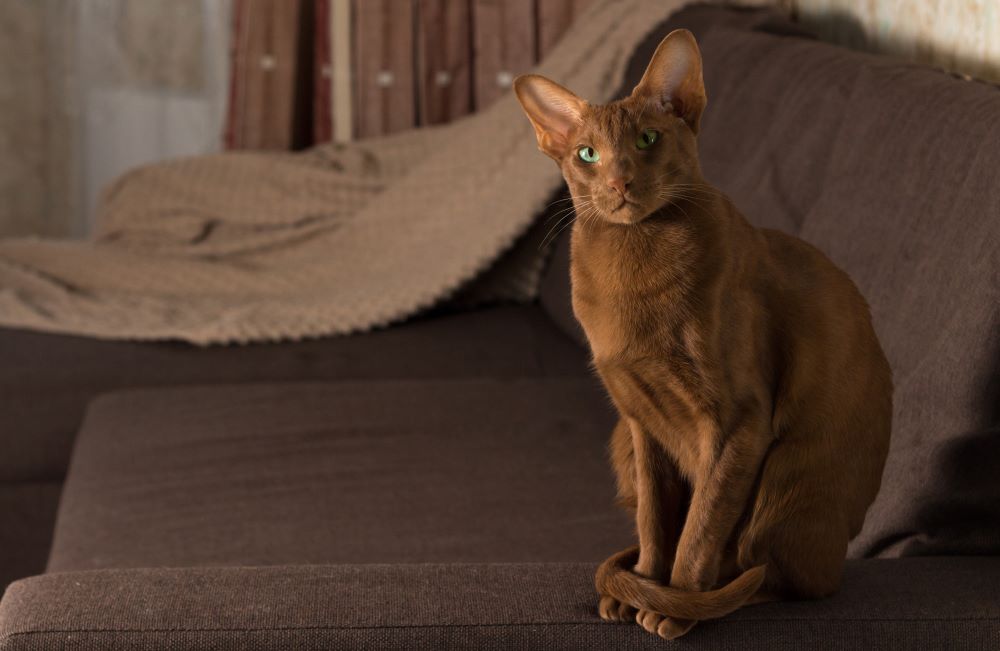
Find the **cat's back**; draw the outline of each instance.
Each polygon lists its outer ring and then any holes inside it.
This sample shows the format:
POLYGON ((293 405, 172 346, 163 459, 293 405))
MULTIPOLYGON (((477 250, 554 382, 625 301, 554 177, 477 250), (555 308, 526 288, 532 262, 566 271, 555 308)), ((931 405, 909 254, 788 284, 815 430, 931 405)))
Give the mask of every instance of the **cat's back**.
POLYGON ((870 321, 870 310, 858 287, 846 272, 840 268, 817 247, 796 236, 772 229, 762 228, 771 275, 777 286, 778 302, 783 297, 788 298, 784 302, 798 304, 799 309, 818 310, 851 318, 863 316, 865 321, 870 321))
POLYGON ((889 364, 876 335, 868 303, 850 276, 815 246, 797 237, 772 229, 761 229, 765 239, 772 290, 768 298, 770 311, 781 334, 787 367, 785 380, 786 404, 811 404, 814 408, 813 416, 830 420, 845 409, 867 424, 869 433, 884 446, 888 439, 891 417, 892 373, 889 364))

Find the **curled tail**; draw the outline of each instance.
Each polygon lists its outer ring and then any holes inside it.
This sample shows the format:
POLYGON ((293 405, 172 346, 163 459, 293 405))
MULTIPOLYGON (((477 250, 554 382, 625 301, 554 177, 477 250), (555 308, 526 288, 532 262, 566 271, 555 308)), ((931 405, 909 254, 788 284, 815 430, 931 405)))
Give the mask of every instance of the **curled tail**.
POLYGON ((633 547, 611 557, 601 565, 594 580, 598 591, 601 595, 608 595, 635 608, 648 610, 680 619, 701 620, 721 617, 734 611, 747 602, 759 589, 765 578, 765 565, 757 566, 747 570, 725 586, 711 591, 699 592, 673 588, 635 574, 632 570, 638 556, 638 548, 633 547))

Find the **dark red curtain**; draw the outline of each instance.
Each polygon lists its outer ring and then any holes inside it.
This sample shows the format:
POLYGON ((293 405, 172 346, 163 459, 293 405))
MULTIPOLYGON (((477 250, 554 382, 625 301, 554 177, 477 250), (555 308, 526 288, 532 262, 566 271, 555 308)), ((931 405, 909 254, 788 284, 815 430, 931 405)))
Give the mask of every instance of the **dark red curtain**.
POLYGON ((512 78, 530 68, 556 44, 570 22, 583 11, 588 0, 234 0, 230 96, 225 144, 230 148, 291 149, 339 138, 364 138, 418 126, 443 123, 489 105, 509 88, 512 78), (349 82, 339 86, 347 91, 335 97, 332 81, 336 70, 348 71, 349 82), (334 118, 338 108, 350 117, 348 133, 335 133, 334 118), (335 52, 349 52, 350 62, 335 62, 335 52), (348 3, 340 14, 334 11, 337 2, 348 3), (332 19, 337 15, 348 16, 344 25, 332 19))

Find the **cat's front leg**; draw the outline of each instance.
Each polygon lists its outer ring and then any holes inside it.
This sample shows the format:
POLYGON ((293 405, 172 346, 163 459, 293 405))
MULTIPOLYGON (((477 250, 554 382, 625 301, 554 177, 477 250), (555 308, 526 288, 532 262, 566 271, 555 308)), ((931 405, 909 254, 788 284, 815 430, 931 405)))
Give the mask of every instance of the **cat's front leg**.
MULTIPOLYGON (((665 583, 671 571, 681 531, 682 516, 686 491, 678 471, 664 449, 636 419, 629 417, 628 421, 634 451, 635 491, 637 501, 636 524, 639 541, 639 556, 633 569, 636 574, 665 583)), ((635 614, 636 622, 649 632, 658 634, 664 615, 640 608, 635 614)))
MULTIPOLYGON (((616 428, 612 438, 612 456, 619 483, 620 500, 626 506, 634 508, 639 545, 614 555, 605 561, 596 575, 610 574, 617 565, 625 562, 636 573, 663 583, 668 579, 681 528, 688 490, 675 466, 662 448, 635 419, 623 417, 616 428)), ((602 593, 599 608, 602 618, 612 621, 624 621, 634 618, 641 624, 657 615, 649 611, 636 609, 607 594, 602 593)))
POLYGON ((678 472, 664 449, 635 418, 627 418, 634 452, 636 511, 636 526, 639 542, 639 556, 633 571, 643 576, 659 581, 664 581, 669 577, 681 531, 684 488, 678 472))
MULTIPOLYGON (((724 441, 719 452, 703 460, 693 489, 690 507, 678 544, 670 578, 670 586, 691 591, 711 590, 717 582, 725 548, 739 519, 746 509, 759 471, 772 440, 766 421, 761 418, 747 420, 724 441)), ((696 622, 667 617, 659 626, 660 634, 669 638, 677 637, 687 632, 696 622)))

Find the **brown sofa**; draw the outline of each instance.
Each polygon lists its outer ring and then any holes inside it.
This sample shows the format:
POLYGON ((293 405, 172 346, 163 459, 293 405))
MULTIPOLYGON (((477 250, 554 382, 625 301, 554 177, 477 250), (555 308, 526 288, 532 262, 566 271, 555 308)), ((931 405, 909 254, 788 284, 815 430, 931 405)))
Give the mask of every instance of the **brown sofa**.
POLYGON ((630 77, 637 80, 656 42, 673 27, 690 27, 702 43, 709 100, 700 144, 705 175, 729 193, 753 222, 795 233, 819 246, 852 275, 871 303, 877 329, 894 369, 897 396, 892 447, 880 496, 852 547, 841 592, 824 601, 765 604, 701 625, 674 644, 630 626, 600 621, 591 577, 597 562, 633 540, 629 519, 615 508, 605 446, 614 417, 593 375, 569 306, 567 235, 560 238, 536 305, 436 311, 398 326, 369 334, 296 343, 198 349, 177 343, 118 343, 10 330, 0 333, 0 586, 11 581, 0 603, 0 649, 211 649, 439 648, 508 649, 741 648, 1000 649, 1000 244, 1000 89, 898 61, 850 52, 811 39, 792 24, 768 13, 693 6, 654 30, 631 59, 630 77))

